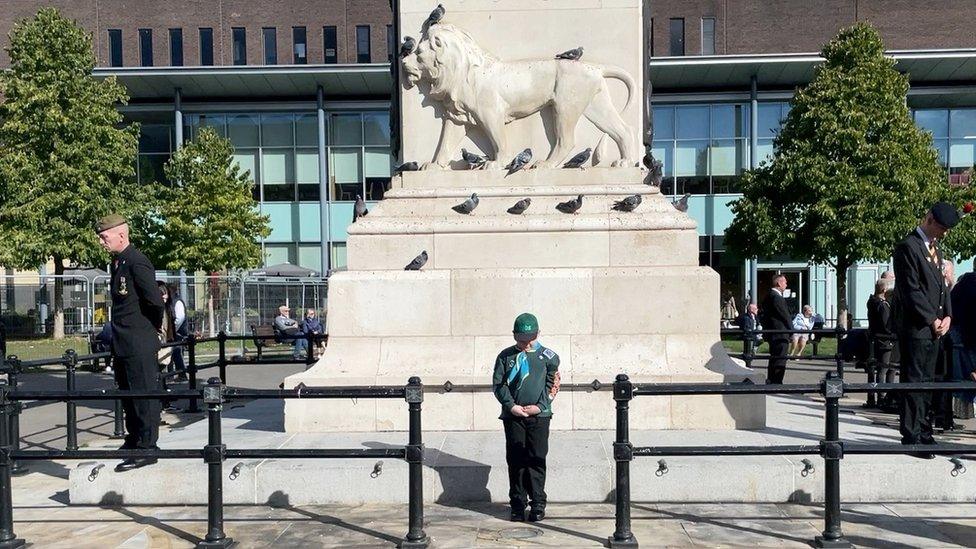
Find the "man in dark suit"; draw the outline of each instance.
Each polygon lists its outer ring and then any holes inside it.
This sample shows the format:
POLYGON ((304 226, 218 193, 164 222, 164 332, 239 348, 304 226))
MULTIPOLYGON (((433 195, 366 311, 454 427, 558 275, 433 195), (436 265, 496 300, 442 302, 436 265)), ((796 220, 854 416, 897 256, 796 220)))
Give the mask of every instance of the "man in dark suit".
MULTIPOLYGON (((101 245, 112 254, 111 275, 112 325, 112 349, 119 389, 151 391, 159 389, 157 355, 160 347, 159 332, 163 322, 164 306, 155 278, 155 269, 148 259, 129 242, 129 227, 123 217, 112 214, 101 219, 95 228, 101 245)), ((149 399, 122 399, 127 433, 122 449, 156 449, 161 411, 161 401, 149 399)), ((116 471, 127 471, 155 463, 156 458, 130 458, 123 461, 116 467, 116 471)))
MULTIPOLYGON (((762 304, 764 330, 792 330, 791 316, 784 295, 787 285, 786 277, 780 273, 773 277, 771 288, 762 304)), ((770 350, 770 357, 767 372, 767 384, 782 384, 786 372, 787 352, 790 334, 784 332, 771 334, 766 338, 769 342, 770 350)))
MULTIPOLYGON (((901 382, 928 382, 934 380, 941 345, 939 340, 950 328, 952 309, 943 269, 943 262, 938 243, 959 220, 959 212, 947 203, 939 202, 934 205, 917 228, 905 237, 896 247, 893 255, 895 279, 895 321, 900 349, 901 382)), ((903 444, 935 444, 929 416, 932 399, 932 392, 903 392, 900 414, 900 428, 903 444)), ((930 459, 934 456, 928 452, 917 456, 930 459)))

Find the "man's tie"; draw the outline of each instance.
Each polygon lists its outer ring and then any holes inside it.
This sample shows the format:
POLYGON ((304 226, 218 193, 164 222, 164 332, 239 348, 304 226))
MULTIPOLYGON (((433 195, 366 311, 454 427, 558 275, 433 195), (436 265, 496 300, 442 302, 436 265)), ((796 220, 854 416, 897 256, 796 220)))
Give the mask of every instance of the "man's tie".
POLYGON ((928 251, 931 263, 937 263, 937 255, 936 248, 934 242, 930 241, 928 245, 928 251))

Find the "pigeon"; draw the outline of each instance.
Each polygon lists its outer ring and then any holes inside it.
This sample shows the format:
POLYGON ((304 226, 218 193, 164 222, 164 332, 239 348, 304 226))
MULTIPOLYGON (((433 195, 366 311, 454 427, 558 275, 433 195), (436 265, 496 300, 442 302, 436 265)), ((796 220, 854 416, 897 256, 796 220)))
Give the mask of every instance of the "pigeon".
POLYGON ((612 208, 614 210, 624 212, 630 212, 636 209, 642 203, 642 198, 640 194, 634 194, 636 195, 629 196, 620 201, 615 202, 612 208))
POLYGON ((400 173, 406 171, 419 171, 419 164, 414 161, 412 162, 406 162, 395 167, 394 169, 394 173, 400 173))
POLYGON ((476 193, 473 193, 470 198, 461 203, 451 208, 458 213, 465 214, 471 214, 476 207, 477 207, 479 203, 479 199, 476 193))
POLYGON ((438 5, 430 14, 427 20, 428 24, 432 25, 440 22, 443 18, 445 14, 445 9, 442 4, 438 4, 438 5))
POLYGON ((648 183, 654 186, 660 186, 663 174, 663 163, 659 160, 655 159, 652 153, 648 150, 643 159, 643 164, 650 174, 650 177, 648 183))
POLYGON ((405 58, 411 53, 412 53, 416 45, 416 42, 414 38, 409 36, 406 36, 403 41, 400 48, 399 55, 400 58, 405 58))
POLYGON ((509 170, 509 174, 514 173, 524 168, 532 159, 532 152, 530 148, 526 148, 513 159, 507 167, 509 170))
POLYGON ((563 168, 576 168, 583 169, 583 165, 590 159, 592 152, 592 148, 588 148, 574 156, 568 161, 563 165, 563 168))
POLYGON ((570 50, 564 52, 559 54, 554 58, 558 59, 562 59, 575 61, 578 60, 582 57, 584 51, 583 47, 577 47, 577 48, 570 50))
POLYGON ((484 166, 487 161, 487 157, 472 153, 463 148, 461 151, 463 160, 467 163, 470 169, 475 169, 484 166))
POLYGON ((684 212, 688 212, 688 201, 692 193, 685 193, 682 197, 673 203, 674 207, 679 211, 684 212))
POLYGON ((524 198, 516 203, 512 207, 507 210, 508 213, 515 215, 519 215, 523 213, 530 206, 531 202, 531 198, 524 198))
POLYGON ((572 214, 576 214, 582 205, 583 200, 583 196, 581 193, 576 199, 564 202, 557 204, 556 209, 563 213, 572 214))
POLYGON ((353 223, 355 223, 357 219, 363 217, 368 214, 368 210, 364 201, 359 195, 356 195, 355 198, 354 210, 353 223))
POLYGON ((428 254, 425 249, 409 263, 404 269, 405 270, 413 271, 420 270, 426 263, 428 259, 428 254))

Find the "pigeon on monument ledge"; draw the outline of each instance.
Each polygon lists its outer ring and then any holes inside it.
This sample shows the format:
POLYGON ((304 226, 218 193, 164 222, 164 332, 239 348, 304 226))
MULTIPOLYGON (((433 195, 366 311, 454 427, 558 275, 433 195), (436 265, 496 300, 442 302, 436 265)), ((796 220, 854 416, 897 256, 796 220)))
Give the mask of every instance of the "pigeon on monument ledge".
POLYGON ((436 24, 442 20, 445 14, 445 9, 442 4, 438 4, 438 6, 432 11, 427 20, 428 24, 432 25, 436 24))
POLYGON ((564 164, 563 168, 574 168, 584 169, 584 164, 590 159, 592 152, 592 148, 588 148, 574 156, 568 161, 564 164))
POLYGON ((355 223, 357 219, 363 217, 368 214, 368 210, 364 201, 360 195, 356 195, 355 198, 354 210, 353 223, 355 223))
POLYGON ((557 55, 555 59, 562 59, 575 61, 580 59, 582 56, 584 51, 583 47, 577 47, 577 48, 570 50, 564 52, 557 55))
POLYGON ((406 36, 403 41, 400 48, 399 53, 399 57, 403 58, 407 57, 410 53, 412 53, 416 45, 416 42, 414 38, 409 36, 406 36))
POLYGON ((476 207, 477 207, 479 203, 479 199, 476 193, 473 193, 470 198, 461 203, 451 208, 458 213, 465 214, 471 214, 476 207))
POLYGON ((526 167, 532 159, 533 154, 530 148, 526 148, 515 157, 507 167, 509 170, 509 174, 514 173, 526 167))
POLYGON ((469 169, 475 169, 483 167, 487 161, 487 157, 483 156, 470 152, 463 148, 461 150, 463 160, 468 164, 469 169))
POLYGON ((519 215, 523 213, 530 206, 531 202, 531 198, 524 198, 516 203, 512 207, 507 210, 508 213, 515 215, 519 215))
POLYGON ((684 212, 688 212, 688 201, 692 193, 685 193, 681 198, 673 203, 674 207, 679 211, 684 212))
POLYGON ((426 263, 428 259, 428 254, 425 249, 409 263, 403 270, 413 271, 420 270, 426 263))
POLYGON ((576 199, 564 202, 557 204, 556 209, 563 213, 572 214, 576 214, 582 205, 583 200, 583 196, 581 193, 576 199))
POLYGON ((419 164, 414 161, 411 162, 406 162, 399 165, 394 168, 394 173, 400 173, 406 171, 419 171, 419 164))
POLYGON ((620 201, 615 202, 612 208, 614 210, 624 212, 632 212, 642 203, 642 196, 636 193, 635 195, 629 196, 620 201))

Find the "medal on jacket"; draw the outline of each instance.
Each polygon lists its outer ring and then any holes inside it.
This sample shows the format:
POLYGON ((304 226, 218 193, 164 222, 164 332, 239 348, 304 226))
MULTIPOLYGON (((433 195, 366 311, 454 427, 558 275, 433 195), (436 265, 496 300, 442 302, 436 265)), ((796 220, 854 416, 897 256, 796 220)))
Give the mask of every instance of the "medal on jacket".
POLYGON ((120 276, 120 279, 118 293, 120 295, 127 295, 128 293, 126 280, 124 276, 120 276))

